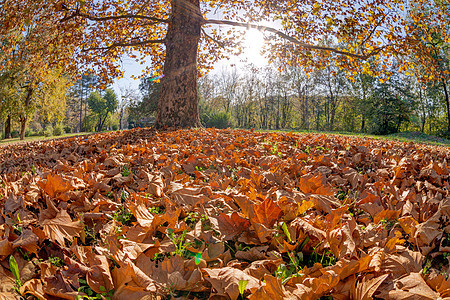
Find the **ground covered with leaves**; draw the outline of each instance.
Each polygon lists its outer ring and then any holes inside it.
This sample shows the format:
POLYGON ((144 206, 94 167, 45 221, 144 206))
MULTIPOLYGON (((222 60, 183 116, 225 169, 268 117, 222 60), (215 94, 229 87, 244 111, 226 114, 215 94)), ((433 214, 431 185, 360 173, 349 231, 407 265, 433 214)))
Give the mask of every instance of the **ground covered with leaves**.
POLYGON ((0 232, 0 298, 59 299, 292 299, 450 299, 450 280, 447 281, 450 255, 449 148, 333 135, 305 134, 259 133, 250 131, 204 129, 163 132, 141 129, 10 146, 0 147, 1 197, 0 232))

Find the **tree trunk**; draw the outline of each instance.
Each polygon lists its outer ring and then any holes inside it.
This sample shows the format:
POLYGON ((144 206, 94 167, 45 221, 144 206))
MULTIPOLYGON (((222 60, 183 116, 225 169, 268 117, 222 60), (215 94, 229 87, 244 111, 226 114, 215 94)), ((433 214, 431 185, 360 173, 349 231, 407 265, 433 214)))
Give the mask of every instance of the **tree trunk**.
POLYGON ((122 126, 123 118, 124 110, 122 106, 120 113, 119 124, 119 130, 122 130, 122 126))
POLYGON ((165 41, 166 49, 166 53, 164 67, 164 78, 162 78, 161 88, 155 128, 174 127, 182 128, 191 127, 201 127, 198 109, 197 82, 197 59, 198 45, 200 37, 202 18, 199 4, 199 0, 171 0, 172 14, 165 41))
POLYGON ((25 135, 25 131, 26 127, 27 117, 22 117, 24 118, 20 118, 20 140, 24 140, 25 135))
POLYGON ((83 87, 81 79, 80 82, 80 107, 79 124, 79 132, 81 132, 83 131, 82 126, 82 119, 83 103, 83 87))
POLYGON ((364 114, 361 115, 362 119, 361 126, 361 130, 360 130, 363 134, 365 131, 365 120, 366 122, 364 114))
POLYGON ((25 99, 24 106, 25 111, 23 116, 20 117, 20 140, 24 140, 25 134, 26 125, 27 119, 27 115, 28 109, 31 103, 31 98, 33 94, 34 90, 32 87, 28 87, 27 90, 27 94, 25 99))
POLYGON ((8 114, 7 119, 5 122, 5 139, 10 139, 11 137, 11 116, 9 115, 8 114))
POLYGON ((444 80, 443 84, 445 99, 445 101, 447 109, 447 123, 448 121, 447 131, 450 132, 450 103, 447 87, 445 82, 444 80))

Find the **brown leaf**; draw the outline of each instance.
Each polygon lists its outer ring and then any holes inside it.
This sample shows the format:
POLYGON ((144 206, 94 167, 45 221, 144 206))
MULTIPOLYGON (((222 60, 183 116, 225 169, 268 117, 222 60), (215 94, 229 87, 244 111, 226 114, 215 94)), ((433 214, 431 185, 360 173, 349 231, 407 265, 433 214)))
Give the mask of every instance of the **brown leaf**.
POLYGON ((406 299, 418 299, 431 300, 438 299, 439 295, 430 288, 419 273, 411 273, 393 281, 393 288, 389 290, 384 290, 376 296, 383 299, 391 299, 395 300, 406 299))
POLYGON ((32 230, 28 229, 24 229, 21 234, 17 239, 12 242, 13 247, 15 248, 20 247, 31 253, 33 253, 37 255, 38 253, 39 246, 38 245, 39 241, 39 237, 35 234, 34 234, 32 230))
POLYGON ((73 222, 66 210, 60 210, 54 219, 47 219, 42 222, 43 230, 48 238, 54 241, 59 243, 61 246, 65 246, 64 240, 65 238, 71 241, 75 236, 79 236, 79 233, 83 230, 83 226, 80 221, 73 222))
POLYGON ((69 181, 65 180, 61 175, 56 175, 49 174, 47 177, 45 182, 42 181, 38 182, 38 183, 44 191, 44 192, 50 196, 50 198, 54 198, 57 194, 64 193, 71 190, 73 188, 69 181))
POLYGON ((278 218, 282 211, 278 205, 271 199, 267 198, 267 199, 262 202, 262 203, 255 205, 254 209, 255 213, 255 218, 250 220, 253 222, 261 223, 262 224, 269 228, 272 228, 274 224, 278 219, 278 218))
POLYGON ((6 256, 10 254, 14 251, 13 244, 9 241, 6 239, 2 240, 0 240, 0 255, 2 256, 6 256))
POLYGON ((280 280, 274 277, 269 274, 264 276, 265 284, 259 287, 254 293, 249 296, 249 299, 253 300, 256 299, 296 299, 286 291, 280 280))
POLYGON ((28 294, 30 294, 40 300, 43 300, 47 299, 43 290, 42 280, 38 279, 31 279, 23 284, 20 288, 19 290, 21 295, 24 296, 28 294))
POLYGON ((144 204, 139 204, 131 203, 129 209, 130 207, 130 210, 136 218, 139 225, 145 228, 147 228, 151 227, 153 223, 154 217, 149 211, 144 204))
POLYGON ((247 219, 242 217, 238 213, 234 212, 229 215, 224 213, 220 214, 217 220, 220 232, 224 235, 226 240, 233 239, 237 235, 238 235, 244 231, 248 230, 250 223, 247 219))
POLYGON ((258 280, 252 276, 248 275, 241 270, 229 267, 223 267, 225 268, 215 269, 205 268, 201 270, 208 275, 205 279, 210 282, 212 286, 215 291, 215 295, 223 296, 228 297, 233 300, 238 298, 240 294, 239 291, 239 281, 243 280, 248 282, 244 291, 254 291, 259 288, 260 285, 258 280))
POLYGON ((114 287, 107 258, 102 255, 97 255, 91 252, 87 252, 87 259, 89 263, 90 269, 86 276, 86 280, 91 289, 97 293, 100 293, 114 289, 114 287))
POLYGON ((385 274, 383 275, 369 280, 368 281, 367 276, 363 278, 361 282, 357 283, 356 288, 351 291, 352 299, 365 300, 369 300, 373 299, 372 296, 378 288, 389 275, 390 274, 385 274))

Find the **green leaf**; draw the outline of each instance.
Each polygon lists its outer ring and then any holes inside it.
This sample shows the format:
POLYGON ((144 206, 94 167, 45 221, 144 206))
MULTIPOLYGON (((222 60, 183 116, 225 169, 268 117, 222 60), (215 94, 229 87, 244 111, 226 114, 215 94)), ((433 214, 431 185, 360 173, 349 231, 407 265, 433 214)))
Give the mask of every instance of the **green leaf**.
POLYGON ((292 241, 289 230, 288 229, 286 223, 283 222, 282 227, 283 231, 287 237, 289 241, 289 242, 293 242, 292 241))
POLYGON ((99 286, 99 290, 102 292, 106 291, 105 287, 103 286, 99 286))
POLYGON ((248 283, 248 280, 239 280, 238 286, 239 290, 239 292, 242 296, 243 295, 246 287, 248 283))
POLYGON ((10 269, 16 281, 16 285, 19 287, 23 286, 22 285, 20 278, 20 274, 19 272, 18 265, 15 259, 12 255, 10 255, 9 262, 10 269))

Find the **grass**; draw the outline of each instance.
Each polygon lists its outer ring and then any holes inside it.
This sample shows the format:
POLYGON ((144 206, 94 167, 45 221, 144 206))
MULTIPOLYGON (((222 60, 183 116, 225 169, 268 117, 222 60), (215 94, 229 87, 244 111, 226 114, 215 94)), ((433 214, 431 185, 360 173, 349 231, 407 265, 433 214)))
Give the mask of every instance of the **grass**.
MULTIPOLYGON (((364 133, 360 133, 339 131, 335 131, 297 130, 292 130, 292 132, 294 133, 309 134, 307 133, 320 134, 326 134, 347 136, 362 137, 375 139, 382 140, 392 140, 402 142, 410 142, 428 144, 444 146, 450 146, 450 140, 444 138, 438 137, 415 131, 407 131, 393 134, 385 135, 376 135, 364 133)), ((290 132, 291 130, 259 130, 257 131, 264 132, 290 132)))
POLYGON ((80 133, 76 133, 64 134, 60 136, 44 137, 46 136, 35 136, 25 137, 24 140, 20 140, 20 138, 18 138, 4 139, 0 140, 0 146, 13 144, 29 142, 38 141, 53 140, 51 139, 65 138, 77 136, 81 136, 90 134, 92 133, 86 132, 82 132, 80 133))

